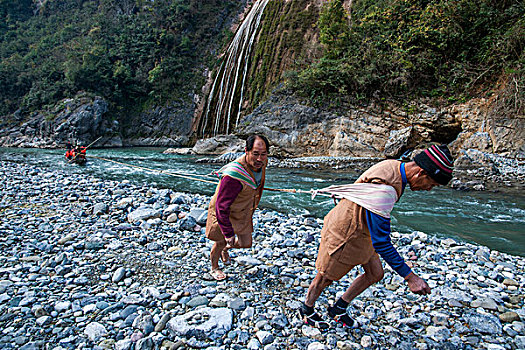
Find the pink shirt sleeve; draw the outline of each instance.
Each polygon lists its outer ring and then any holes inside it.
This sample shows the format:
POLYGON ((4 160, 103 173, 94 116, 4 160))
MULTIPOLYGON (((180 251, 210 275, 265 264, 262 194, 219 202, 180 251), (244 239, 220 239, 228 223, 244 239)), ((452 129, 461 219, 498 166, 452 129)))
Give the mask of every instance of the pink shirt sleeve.
POLYGON ((234 236, 234 232, 233 227, 229 218, 230 214, 230 207, 235 200, 242 189, 242 185, 240 181, 232 178, 229 176, 224 176, 220 181, 220 185, 215 206, 217 220, 220 228, 223 234, 226 238, 230 238, 234 236))

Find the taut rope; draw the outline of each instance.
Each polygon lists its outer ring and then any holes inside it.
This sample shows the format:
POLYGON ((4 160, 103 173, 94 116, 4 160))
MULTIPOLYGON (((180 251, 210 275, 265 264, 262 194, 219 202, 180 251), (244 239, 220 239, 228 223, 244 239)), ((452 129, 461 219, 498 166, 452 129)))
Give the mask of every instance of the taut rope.
MULTIPOLYGON (((196 177, 201 177, 212 178, 208 175, 204 175, 192 174, 191 175, 160 170, 129 164, 97 156, 90 155, 86 157, 88 157, 97 159, 121 165, 139 169, 151 172, 177 177, 183 178, 191 180, 214 184, 217 185, 219 181, 213 181, 201 179, 196 177)), ((277 192, 296 193, 313 194, 315 190, 309 190, 309 191, 297 189, 281 189, 269 188, 265 187, 264 190, 277 192)), ((321 193, 317 193, 317 195, 329 197, 333 197, 332 195, 328 194, 321 193)))
POLYGON ((171 176, 184 178, 196 181, 204 182, 206 183, 219 184, 217 183, 219 182, 200 179, 192 176, 210 177, 207 175, 193 175, 193 174, 190 176, 186 174, 179 174, 162 170, 153 169, 145 167, 129 164, 109 159, 101 157, 95 156, 90 155, 89 157, 98 159, 110 162, 117 164, 135 168, 156 173, 169 175, 171 176))

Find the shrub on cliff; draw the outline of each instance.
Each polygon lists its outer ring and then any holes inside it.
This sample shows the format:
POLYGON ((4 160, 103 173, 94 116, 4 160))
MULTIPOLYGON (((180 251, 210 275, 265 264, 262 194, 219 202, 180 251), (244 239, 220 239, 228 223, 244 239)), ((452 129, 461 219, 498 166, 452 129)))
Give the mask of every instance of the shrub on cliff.
POLYGON ((330 0, 323 7, 318 24, 325 53, 319 61, 303 71, 298 72, 296 78, 290 81, 290 86, 298 92, 319 102, 326 101, 338 95, 345 95, 360 100, 379 97, 403 99, 417 97, 443 97, 453 100, 466 98, 487 91, 503 75, 512 75, 518 87, 517 93, 523 95, 525 84, 525 58, 523 50, 525 46, 525 4, 518 0, 368 0, 354 1, 350 13, 345 14, 342 0, 330 0))

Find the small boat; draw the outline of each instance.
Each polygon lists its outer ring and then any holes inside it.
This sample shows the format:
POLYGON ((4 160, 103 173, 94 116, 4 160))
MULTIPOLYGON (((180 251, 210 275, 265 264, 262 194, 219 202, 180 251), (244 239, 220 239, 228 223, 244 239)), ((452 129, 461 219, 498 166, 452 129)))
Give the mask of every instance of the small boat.
POLYGON ((86 147, 76 146, 78 147, 72 148, 73 147, 68 148, 68 149, 65 155, 65 159, 70 163, 74 163, 79 165, 83 165, 87 162, 86 153, 86 147))
POLYGON ((83 165, 87 162, 87 158, 86 158, 85 154, 78 154, 73 158, 73 162, 79 165, 83 165))

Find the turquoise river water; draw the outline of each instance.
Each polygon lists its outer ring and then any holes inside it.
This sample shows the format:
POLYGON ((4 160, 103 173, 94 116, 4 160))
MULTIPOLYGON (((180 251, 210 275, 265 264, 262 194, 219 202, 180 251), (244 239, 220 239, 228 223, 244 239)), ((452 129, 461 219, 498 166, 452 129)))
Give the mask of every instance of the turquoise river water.
MULTIPOLYGON (((515 255, 525 256, 525 197, 521 194, 508 194, 489 192, 463 192, 445 188, 438 188, 428 192, 412 192, 408 187, 399 203, 397 203, 392 214, 392 230, 403 232, 422 231, 426 233, 485 245, 492 249, 515 255)), ((67 164, 63 158, 64 150, 25 149, 0 148, 0 159, 18 162, 24 161, 48 168, 61 168, 67 171, 81 172, 101 178, 116 180, 127 180, 139 184, 148 184, 171 189, 175 191, 213 195, 215 185, 145 171, 96 159, 90 158, 85 166, 67 164)), ((122 148, 120 149, 93 149, 88 151, 88 155, 103 157, 126 163, 154 169, 190 174, 207 174, 221 167, 217 164, 197 163, 198 156, 184 156, 163 154, 161 148, 122 148)), ((315 189, 337 184, 351 183, 360 175, 351 171, 268 168, 266 187, 279 188, 315 189)), ((333 207, 333 200, 318 196, 312 200, 308 194, 294 194, 265 191, 260 206, 286 213, 313 216, 321 218, 333 207)))

